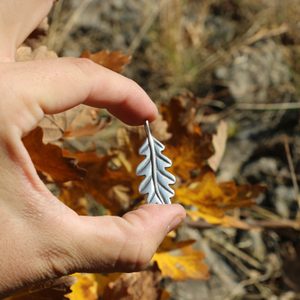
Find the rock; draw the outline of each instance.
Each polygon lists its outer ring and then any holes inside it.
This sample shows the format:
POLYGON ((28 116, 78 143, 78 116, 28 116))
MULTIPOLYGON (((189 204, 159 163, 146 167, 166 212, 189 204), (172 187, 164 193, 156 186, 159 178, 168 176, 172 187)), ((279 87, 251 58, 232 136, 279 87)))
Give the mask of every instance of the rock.
POLYGON ((218 68, 215 72, 215 74, 218 79, 223 81, 224 85, 228 87, 233 98, 238 102, 263 102, 267 100, 268 94, 270 88, 278 89, 280 85, 288 84, 291 80, 291 76, 288 64, 286 63, 285 52, 283 46, 277 44, 272 40, 264 40, 257 43, 250 47, 246 47, 239 53, 235 55, 229 65, 218 68))

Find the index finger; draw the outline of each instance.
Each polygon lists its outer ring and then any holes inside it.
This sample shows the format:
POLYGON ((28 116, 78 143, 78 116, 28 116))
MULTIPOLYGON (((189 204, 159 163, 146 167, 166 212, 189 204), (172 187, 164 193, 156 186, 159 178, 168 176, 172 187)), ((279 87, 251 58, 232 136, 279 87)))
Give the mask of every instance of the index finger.
POLYGON ((21 98, 38 104, 45 114, 53 114, 61 112, 81 104, 85 104, 96 107, 108 109, 111 113, 124 122, 130 125, 140 125, 146 120, 153 121, 156 117, 157 113, 157 109, 155 105, 144 90, 136 83, 132 80, 110 70, 98 65, 87 59, 63 58, 58 59, 7 64, 6 77, 7 79, 10 73, 13 78, 10 84, 15 93, 17 92, 21 98))

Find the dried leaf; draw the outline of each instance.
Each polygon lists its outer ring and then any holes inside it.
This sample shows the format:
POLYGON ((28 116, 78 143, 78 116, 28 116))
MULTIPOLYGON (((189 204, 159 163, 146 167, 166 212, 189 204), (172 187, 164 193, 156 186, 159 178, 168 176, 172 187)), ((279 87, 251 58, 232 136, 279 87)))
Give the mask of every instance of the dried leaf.
POLYGON ((200 218, 206 220, 206 222, 215 225, 220 225, 224 227, 237 228, 237 229, 248 230, 250 229, 250 226, 246 223, 234 217, 225 215, 222 217, 216 217, 212 215, 205 214, 198 210, 187 210, 187 215, 194 221, 196 221, 200 219, 200 218))
POLYGON ((224 154, 226 146, 227 139, 228 133, 227 135, 228 130, 228 126, 226 122, 225 121, 221 121, 218 126, 217 128, 217 132, 214 136, 213 134, 213 139, 212 141, 215 151, 214 155, 209 158, 208 160, 208 164, 215 172, 218 169, 224 154))
POLYGON ((98 285, 94 274, 85 274, 77 273, 73 275, 77 280, 75 284, 71 287, 72 292, 70 294, 66 295, 67 298, 71 300, 96 300, 98 299, 98 295, 97 291, 98 285))
POLYGON ((161 114, 159 114, 157 118, 154 122, 151 123, 151 129, 154 137, 155 136, 158 140, 162 141, 166 141, 169 140, 172 136, 172 134, 168 132, 168 125, 167 121, 164 120, 161 114))
POLYGON ((210 157, 213 152, 211 141, 211 136, 202 132, 201 134, 195 134, 194 136, 189 138, 188 136, 182 138, 180 144, 178 143, 175 145, 167 143, 165 153, 172 161, 172 165, 169 170, 173 174, 180 178, 182 182, 192 182, 199 173, 203 170, 207 163, 207 159, 210 157))
MULTIPOLYGON (((85 192, 93 196, 96 201, 102 204, 105 208, 110 210, 114 214, 119 214, 128 208, 128 202, 119 202, 119 199, 115 198, 109 196, 113 187, 120 185, 124 186, 129 188, 129 196, 133 195, 132 194, 131 186, 132 184, 132 175, 122 166, 116 169, 114 169, 110 166, 112 163, 113 156, 98 156, 97 159, 87 161, 77 160, 80 167, 84 168, 87 172, 82 182, 78 182, 77 185, 81 187, 85 192)), ((133 199, 130 196, 129 199, 133 199)), ((73 158, 75 155, 73 153, 73 158)))
POLYGON ((34 164, 37 171, 44 173, 50 176, 56 182, 64 182, 72 180, 81 180, 85 174, 84 170, 75 165, 74 160, 63 156, 63 153, 60 147, 50 144, 44 144, 42 140, 43 136, 42 128, 38 127, 31 132, 24 138, 23 137, 23 142, 34 164))
POLYGON ((22 46, 17 49, 16 56, 16 61, 21 62, 26 61, 37 60, 54 59, 58 57, 56 53, 55 52, 50 50, 45 46, 40 46, 33 50, 31 47, 26 46, 22 46))
POLYGON ((179 241, 176 242, 172 237, 168 236, 163 240, 157 251, 158 253, 162 252, 166 252, 182 248, 193 244, 194 242, 195 244, 195 240, 191 240, 179 241))
POLYGON ((64 185, 60 187, 60 193, 59 198, 62 202, 75 211, 80 215, 88 215, 88 202, 85 196, 84 190, 71 183, 64 185))
POLYGON ((131 56, 127 55, 124 54, 118 51, 115 51, 111 52, 107 50, 100 51, 96 53, 91 53, 87 50, 81 54, 82 59, 83 58, 88 58, 95 62, 95 63, 99 64, 116 72, 122 72, 125 66, 130 63, 131 59, 131 56))
POLYGON ((168 124, 168 130, 172 135, 172 143, 175 144, 180 143, 182 137, 187 136, 193 135, 195 132, 200 133, 201 131, 195 116, 195 108, 198 105, 197 100, 193 95, 188 94, 186 95, 180 95, 171 99, 168 105, 161 105, 161 111, 164 118, 168 124))
POLYGON ((152 270, 154 271, 146 271, 135 273, 126 274, 122 274, 117 280, 109 283, 108 284, 105 290, 103 299, 106 300, 158 300, 161 293, 159 286, 159 282, 161 279, 160 272, 152 270))
POLYGON ((233 208, 251 206, 260 193, 264 191, 264 187, 258 185, 254 186, 248 185, 237 186, 234 182, 217 183, 217 182, 214 172, 207 172, 202 176, 200 180, 189 186, 182 186, 176 189, 176 200, 186 205, 194 205, 198 210, 198 214, 208 222, 215 224, 218 223, 222 223, 226 211, 233 208))
POLYGON ((98 286, 97 292, 100 299, 103 299, 104 293, 109 283, 116 281, 122 274, 123 273, 111 273, 107 274, 95 274, 95 276, 98 286))
POLYGON ((169 125, 169 131, 172 135, 171 139, 166 142, 166 155, 172 160, 173 164, 170 171, 181 179, 182 181, 187 182, 195 178, 195 174, 199 173, 207 164, 207 160, 214 152, 212 144, 212 135, 203 132, 195 119, 191 119, 186 123, 185 116, 188 109, 193 109, 184 102, 189 101, 194 104, 195 99, 182 97, 173 98, 168 105, 162 106, 162 113, 169 125))
POLYGON ((108 192, 108 198, 114 203, 119 203, 121 207, 125 210, 126 210, 129 208, 131 201, 129 194, 130 194, 130 190, 128 187, 121 185, 114 185, 108 192))
POLYGON ((45 116, 41 122, 40 122, 39 126, 43 128, 44 135, 43 139, 44 143, 53 142, 63 138, 87 136, 93 135, 101 130, 106 127, 110 120, 109 118, 103 118, 99 116, 99 109, 95 108, 88 107, 84 105, 80 105, 65 112, 63 112, 58 114, 45 116))
POLYGON ((180 249, 180 254, 176 254, 171 252, 166 252, 156 253, 153 258, 153 259, 157 264, 162 273, 162 276, 169 277, 174 280, 199 279, 203 280, 209 278, 208 269, 207 265, 203 261, 204 257, 203 253, 193 249, 189 246, 180 249), (183 253, 188 250, 187 254, 183 253))

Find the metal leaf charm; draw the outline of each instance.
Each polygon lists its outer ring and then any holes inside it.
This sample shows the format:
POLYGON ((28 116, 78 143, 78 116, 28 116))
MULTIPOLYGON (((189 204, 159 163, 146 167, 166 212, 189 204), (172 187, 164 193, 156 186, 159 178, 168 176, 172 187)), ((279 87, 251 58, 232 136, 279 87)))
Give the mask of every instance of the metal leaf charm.
POLYGON ((173 185, 176 181, 175 177, 165 169, 171 166, 172 164, 171 160, 162 154, 162 151, 166 148, 163 144, 153 137, 151 133, 148 120, 145 124, 145 130, 147 134, 147 138, 146 140, 139 150, 139 154, 147 157, 138 166, 136 171, 137 175, 141 176, 145 176, 144 180, 140 183, 139 189, 140 193, 144 194, 148 194, 147 198, 147 202, 153 204, 171 204, 170 198, 174 195, 174 190, 169 187, 169 185, 173 185))

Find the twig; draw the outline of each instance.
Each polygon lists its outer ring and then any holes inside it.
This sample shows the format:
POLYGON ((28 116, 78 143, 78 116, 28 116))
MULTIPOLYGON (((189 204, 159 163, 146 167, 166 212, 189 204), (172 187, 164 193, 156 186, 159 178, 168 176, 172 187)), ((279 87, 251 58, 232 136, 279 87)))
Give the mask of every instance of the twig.
POLYGON ((58 52, 61 50, 67 36, 71 31, 74 25, 85 10, 90 4, 93 0, 83 0, 73 12, 71 16, 66 23, 62 31, 59 35, 59 40, 57 36, 56 39, 57 39, 55 45, 51 45, 53 50, 56 50, 54 51, 58 52))
POLYGON ((285 33, 289 30, 289 28, 287 24, 283 24, 279 26, 279 27, 271 29, 266 29, 264 28, 259 31, 251 37, 246 40, 245 42, 247 45, 251 45, 263 39, 269 38, 284 34, 285 33))
POLYGON ((160 4, 162 5, 156 5, 152 12, 149 14, 144 23, 140 29, 140 30, 134 38, 129 47, 128 52, 132 55, 133 55, 140 45, 143 38, 149 30, 153 24, 159 13, 162 7, 163 6, 164 6, 167 1, 165 0, 160 4))
MULTIPOLYGON (((248 222, 243 221, 248 225, 248 229, 238 228, 242 230, 257 229, 262 229, 266 230, 279 229, 291 228, 295 230, 299 230, 300 232, 300 222, 291 220, 283 219, 279 220, 260 220, 248 222)), ((201 230, 215 228, 220 227, 223 225, 218 225, 210 224, 203 220, 200 220, 196 221, 185 221, 185 224, 191 227, 196 228, 201 230)))
POLYGON ((297 102, 293 103, 237 103, 234 107, 239 110, 263 110, 261 111, 268 110, 296 110, 300 109, 300 102, 297 102))
POLYGON ((54 47, 57 36, 58 31, 61 24, 60 14, 61 14, 64 2, 64 0, 60 0, 62 1, 59 1, 55 4, 52 17, 52 22, 47 36, 46 43, 49 49, 54 49, 54 47))
POLYGON ((252 257, 246 253, 242 251, 229 242, 224 238, 220 236, 207 231, 203 235, 213 243, 220 245, 227 251, 245 262, 255 268, 259 270, 262 268, 261 263, 256 259, 252 257))
POLYGON ((287 158, 288 162, 289 170, 290 170, 291 178, 293 185, 295 196, 295 200, 297 201, 298 205, 298 209, 296 217, 297 220, 300 220, 300 199, 299 188, 296 175, 292 157, 290 149, 288 140, 286 136, 284 138, 284 145, 287 158))

